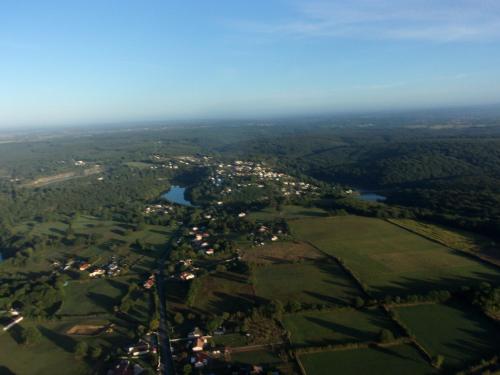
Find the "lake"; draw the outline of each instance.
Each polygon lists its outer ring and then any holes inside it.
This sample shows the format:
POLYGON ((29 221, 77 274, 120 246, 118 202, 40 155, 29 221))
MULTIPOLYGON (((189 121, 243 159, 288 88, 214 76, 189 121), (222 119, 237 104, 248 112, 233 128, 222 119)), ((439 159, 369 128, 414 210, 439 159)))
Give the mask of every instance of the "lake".
POLYGON ((191 202, 185 199, 185 194, 186 188, 181 187, 176 185, 173 185, 167 192, 161 195, 161 199, 162 198, 172 203, 174 203, 185 206, 192 206, 191 202))
POLYGON ((386 197, 375 193, 369 192, 360 192, 360 194, 356 196, 358 197, 358 198, 364 201, 374 202, 378 202, 385 201, 386 199, 386 197))

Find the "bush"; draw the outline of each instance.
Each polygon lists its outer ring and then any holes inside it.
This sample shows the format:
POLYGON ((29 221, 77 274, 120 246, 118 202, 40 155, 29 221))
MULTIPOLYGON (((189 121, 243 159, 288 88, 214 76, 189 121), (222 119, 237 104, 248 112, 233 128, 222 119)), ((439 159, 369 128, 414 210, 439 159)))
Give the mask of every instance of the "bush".
POLYGON ((379 341, 382 343, 388 343, 394 341, 395 338, 393 333, 389 330, 388 329, 384 329, 380 331, 379 337, 379 341))
POLYGON ((32 344, 38 342, 41 338, 41 334, 39 330, 35 327, 29 327, 25 329, 24 328, 21 334, 21 340, 25 345, 32 344))
POLYGON ((86 342, 82 341, 79 341, 75 346, 74 353, 77 358, 81 359, 85 357, 88 351, 88 346, 86 342))

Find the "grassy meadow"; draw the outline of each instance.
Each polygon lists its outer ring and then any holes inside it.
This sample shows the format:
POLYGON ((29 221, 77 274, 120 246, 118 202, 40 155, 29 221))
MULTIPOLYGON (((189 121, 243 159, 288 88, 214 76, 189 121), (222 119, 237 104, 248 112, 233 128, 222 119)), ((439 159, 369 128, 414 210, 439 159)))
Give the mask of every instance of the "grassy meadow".
POLYGON ((302 347, 307 346, 323 346, 333 344, 339 344, 355 342, 378 341, 380 330, 385 329, 391 330, 395 336, 398 334, 399 329, 386 315, 381 309, 372 309, 358 310, 349 308, 347 309, 328 311, 311 311, 293 314, 288 314, 284 316, 283 321, 284 326, 291 334, 291 341, 294 346, 302 347))
POLYGON ((500 283, 500 272, 496 269, 451 249, 426 239, 381 219, 355 216, 341 216, 337 217, 291 220, 292 231, 298 239, 309 241, 327 253, 341 258, 350 269, 365 283, 372 294, 380 297, 388 294, 395 295, 424 292, 428 290, 448 287, 456 289, 463 285, 476 285, 483 281, 500 283))
POLYGON ((374 347, 352 350, 344 350, 314 353, 300 355, 300 360, 308 375, 328 375, 332 374, 332 368, 337 374, 348 375, 357 375, 361 374, 380 375, 428 375, 436 373, 434 369, 423 359, 417 349, 410 345, 400 345, 402 346, 380 347, 374 347))
POLYGON ((456 369, 462 368, 475 363, 484 358, 490 358, 500 346, 500 327, 480 312, 470 307, 453 304, 431 304, 408 307, 402 307, 395 309, 399 317, 415 336, 418 342, 433 356, 444 355, 444 367, 456 369))

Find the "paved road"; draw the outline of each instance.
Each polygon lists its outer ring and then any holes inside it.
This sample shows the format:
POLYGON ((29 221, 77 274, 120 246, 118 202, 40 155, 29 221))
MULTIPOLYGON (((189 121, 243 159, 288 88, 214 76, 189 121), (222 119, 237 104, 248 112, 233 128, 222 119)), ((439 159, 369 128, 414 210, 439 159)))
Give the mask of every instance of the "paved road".
POLYGON ((163 375, 175 375, 175 369, 172 356, 169 334, 169 329, 167 321, 166 295, 165 291, 164 262, 166 259, 162 258, 159 263, 159 272, 156 276, 156 282, 160 305, 160 316, 159 339, 161 367, 160 372, 163 375))

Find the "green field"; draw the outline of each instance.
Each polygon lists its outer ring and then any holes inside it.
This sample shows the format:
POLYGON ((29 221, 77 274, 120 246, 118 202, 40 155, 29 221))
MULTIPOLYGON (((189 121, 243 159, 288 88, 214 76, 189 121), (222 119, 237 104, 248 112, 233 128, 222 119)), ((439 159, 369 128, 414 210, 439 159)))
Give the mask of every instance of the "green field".
POLYGON ((329 375, 333 374, 352 375, 366 374, 375 375, 426 375, 435 373, 432 367, 422 358, 417 350, 413 346, 407 345, 390 347, 373 347, 364 349, 348 350, 314 353, 301 355, 300 359, 306 371, 307 375, 329 375))
MULTIPOLYGON (((74 347, 81 338, 64 334, 66 330, 75 324, 84 324, 94 322, 84 319, 76 318, 59 322, 32 323, 27 318, 17 327, 6 333, 0 332, 0 347, 4 350, 0 350, 0 374, 62 374, 80 375, 92 373, 96 373, 95 366, 100 364, 89 361, 76 359, 73 353, 74 347), (18 342, 20 330, 31 325, 36 325, 42 335, 39 342, 29 345, 23 345, 18 342)), ((125 345, 129 339, 122 335, 125 331, 121 330, 110 335, 106 334, 98 337, 85 337, 85 341, 91 346, 98 345, 104 348, 111 348, 125 345)))
POLYGON ((270 351, 264 350, 257 350, 259 351, 254 351, 234 353, 231 354, 231 362, 238 364, 251 365, 276 365, 282 362, 280 358, 274 353, 270 351))
POLYGON ((491 355, 500 347, 500 327, 481 313, 469 307, 445 304, 433 304, 408 307, 402 307, 395 310, 403 322, 416 337, 417 341, 434 356, 441 354, 445 357, 444 366, 456 369, 465 367, 491 355))
POLYGON ((115 305, 119 304, 120 298, 126 293, 127 285, 117 279, 97 279, 85 281, 73 281, 68 284, 64 291, 64 302, 58 314, 63 315, 85 315, 97 313, 112 313, 115 305))
POLYGON ((406 294, 444 287, 457 288, 465 284, 477 284, 484 280, 495 283, 500 282, 500 271, 448 248, 428 240, 380 219, 355 216, 343 216, 327 218, 314 218, 291 221, 294 235, 300 239, 309 241, 323 250, 342 259, 367 286, 370 292, 377 296, 406 294))
POLYGON ((351 303, 355 297, 361 295, 358 289, 341 268, 338 264, 331 260, 324 259, 313 262, 307 262, 254 267, 252 273, 254 280, 256 295, 269 300, 277 299, 286 302, 294 300, 304 303, 323 304, 329 305, 351 303))
POLYGON ((231 272, 220 272, 207 276, 203 278, 201 287, 196 295, 194 306, 196 310, 203 312, 207 312, 215 314, 221 314, 224 312, 230 312, 243 311, 254 305, 255 297, 252 286, 247 281, 248 279, 243 275, 231 272))
POLYGON ((301 206, 292 205, 288 205, 283 207, 281 211, 278 211, 271 207, 268 207, 259 211, 250 213, 248 217, 249 219, 257 221, 266 221, 273 220, 277 218, 294 219, 313 217, 323 217, 327 216, 327 212, 321 209, 313 207, 309 208, 301 206))
POLYGON ((389 329, 396 335, 398 332, 398 327, 387 317, 383 311, 378 309, 369 310, 341 309, 343 310, 325 311, 314 311, 284 316, 283 323, 285 327, 291 334, 291 341, 294 346, 323 346, 331 344, 339 344, 351 342, 356 342, 377 341, 381 329, 389 329))

